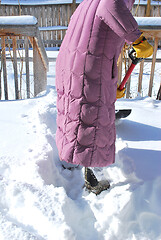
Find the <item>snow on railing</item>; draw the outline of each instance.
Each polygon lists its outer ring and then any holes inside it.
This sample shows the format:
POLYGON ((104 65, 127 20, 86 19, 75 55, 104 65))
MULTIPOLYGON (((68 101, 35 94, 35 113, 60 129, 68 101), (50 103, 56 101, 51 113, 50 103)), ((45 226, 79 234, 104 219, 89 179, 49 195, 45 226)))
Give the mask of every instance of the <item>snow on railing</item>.
POLYGON ((13 66, 14 78, 14 91, 15 99, 26 98, 24 97, 30 98, 31 96, 35 96, 46 89, 48 64, 48 61, 45 49, 40 36, 40 32, 38 28, 37 19, 32 16, 14 16, 10 17, 0 17, 0 43, 1 71, 3 78, 4 86, 0 86, 0 100, 3 94, 6 101, 10 98, 7 78, 11 73, 11 69, 8 69, 6 62, 7 62, 8 56, 12 62, 13 66), (30 73, 30 66, 29 61, 33 61, 33 71, 32 69, 34 85, 32 88, 32 81, 29 79, 32 77, 30 73), (32 59, 29 55, 29 46, 32 46, 32 59), (24 87, 23 78, 25 76, 25 85, 24 87), (25 89, 25 93, 22 94, 22 89, 25 89), (25 67, 22 66, 25 61, 25 67), (18 71, 18 66, 20 70, 20 74, 18 71), (19 54, 19 60, 17 59, 19 54), (20 59, 20 65, 18 63, 20 59))

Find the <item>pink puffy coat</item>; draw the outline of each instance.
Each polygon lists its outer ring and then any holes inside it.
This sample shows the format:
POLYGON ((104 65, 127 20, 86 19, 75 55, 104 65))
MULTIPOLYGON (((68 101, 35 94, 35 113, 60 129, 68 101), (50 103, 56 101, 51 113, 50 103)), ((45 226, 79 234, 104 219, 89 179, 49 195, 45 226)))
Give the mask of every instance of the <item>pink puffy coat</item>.
POLYGON ((134 42, 140 35, 137 24, 129 10, 132 6, 134 0, 84 0, 75 11, 72 17, 66 34, 62 44, 60 50, 56 63, 56 78, 57 100, 57 123, 56 142, 60 159, 75 164, 79 164, 88 167, 102 167, 114 163, 115 157, 115 104, 117 84, 117 60, 121 49, 125 41, 134 42))

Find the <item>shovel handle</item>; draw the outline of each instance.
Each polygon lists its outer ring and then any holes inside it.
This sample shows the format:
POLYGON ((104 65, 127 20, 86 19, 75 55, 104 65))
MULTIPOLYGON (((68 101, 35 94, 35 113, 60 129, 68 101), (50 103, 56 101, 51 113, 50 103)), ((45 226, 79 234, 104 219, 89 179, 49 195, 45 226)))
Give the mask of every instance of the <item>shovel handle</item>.
POLYGON ((136 65, 137 64, 134 64, 132 63, 127 72, 119 87, 119 90, 123 90, 123 89, 131 74, 136 65))

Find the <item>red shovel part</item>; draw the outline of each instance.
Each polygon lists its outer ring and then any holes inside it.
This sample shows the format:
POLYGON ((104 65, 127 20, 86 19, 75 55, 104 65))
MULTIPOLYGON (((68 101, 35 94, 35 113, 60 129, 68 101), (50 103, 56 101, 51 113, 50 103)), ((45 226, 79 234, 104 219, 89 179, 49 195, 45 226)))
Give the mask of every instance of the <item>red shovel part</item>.
POLYGON ((125 85, 129 78, 133 70, 137 64, 143 60, 143 58, 137 58, 136 55, 136 51, 132 48, 129 52, 129 56, 132 61, 132 63, 129 68, 126 74, 119 87, 119 90, 124 90, 122 89, 126 86, 125 85))
POLYGON ((129 68, 126 74, 119 87, 119 90, 124 90, 122 89, 126 86, 125 85, 129 78, 132 72, 136 65, 137 64, 134 64, 132 63, 129 68))

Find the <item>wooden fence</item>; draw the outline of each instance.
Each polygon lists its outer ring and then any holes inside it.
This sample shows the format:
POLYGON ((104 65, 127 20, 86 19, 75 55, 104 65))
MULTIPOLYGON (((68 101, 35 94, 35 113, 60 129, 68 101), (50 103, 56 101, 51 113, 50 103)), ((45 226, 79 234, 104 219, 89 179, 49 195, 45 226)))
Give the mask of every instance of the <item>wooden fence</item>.
MULTIPOLYGON (((73 12, 78 4, 74 3, 67 4, 63 4, 37 5, 32 6, 26 5, 0 5, 0 15, 7 16, 16 15, 31 15, 35 16, 38 20, 37 28, 38 26, 40 31, 39 35, 39 39, 42 39, 44 42, 46 47, 60 46, 66 30, 70 21, 70 17, 73 12)), ((138 84, 138 92, 141 92, 142 86, 143 72, 144 66, 144 62, 148 61, 152 62, 150 78, 149 82, 149 86, 148 95, 151 96, 152 92, 154 76, 155 64, 157 60, 156 57, 156 51, 161 38, 160 35, 161 28, 158 25, 155 30, 155 35, 152 29, 155 26, 148 26, 148 31, 143 26, 139 26, 142 31, 146 32, 146 36, 153 42, 154 46, 154 52, 153 59, 146 60, 140 64, 140 70, 138 84)), ((133 15, 140 16, 146 16, 147 6, 140 4, 139 6, 135 5, 132 10, 133 15)), ((161 5, 157 4, 156 5, 152 5, 150 11, 150 15, 157 17, 161 15, 161 5)), ((122 55, 120 55, 119 68, 119 81, 122 79, 123 71, 122 72, 123 66, 123 62, 122 55)), ((127 98, 131 97, 130 82, 129 80, 127 87, 127 98)), ((22 44, 22 39, 18 39, 16 44, 22 44)), ((34 96, 40 91, 35 90, 34 96)), ((32 41, 29 42, 33 45, 32 41)), ((35 88, 36 89, 36 84, 35 88)))
MULTIPOLYGON (((144 60, 139 64, 140 66, 138 80, 138 87, 137 92, 141 94, 142 90, 143 77, 144 69, 144 63, 147 62, 151 63, 151 70, 149 76, 149 85, 147 95, 151 97, 152 95, 153 86, 154 82, 154 78, 155 68, 156 62, 161 62, 161 59, 157 59, 156 57, 157 53, 159 40, 161 39, 161 17, 157 17, 153 18, 149 17, 144 17, 144 19, 141 17, 136 17, 136 21, 138 22, 139 28, 144 34, 145 37, 153 44, 154 48, 153 47, 154 50, 152 58, 149 58, 144 60)), ((120 83, 122 79, 123 73, 123 66, 130 65, 132 61, 128 58, 127 57, 124 61, 123 51, 121 52, 118 64, 118 82, 120 83)), ((131 97, 131 77, 130 77, 127 83, 126 92, 126 97, 129 98, 131 97)), ((157 98, 159 99, 160 97, 160 89, 159 89, 157 98)), ((126 69, 125 67, 125 71, 126 73, 126 69)))
MULTIPOLYGON (((47 79, 48 61, 45 49, 41 40, 40 33, 38 28, 37 21, 34 17, 30 16, 20 16, 15 18, 13 17, 6 17, 8 18, 0 17, 0 22, 1 54, 0 53, 1 61, 1 68, 0 77, 3 73, 3 85, 4 86, 0 85, 0 100, 3 94, 5 100, 10 99, 8 87, 8 77, 13 70, 14 92, 15 97, 11 99, 30 98, 31 96, 35 96, 42 91, 46 89, 47 79), (33 93, 31 87, 30 75, 29 52, 29 43, 32 47, 32 51, 33 79, 33 93), (10 58, 12 60, 13 68, 12 70, 7 68, 7 54, 10 58), (25 92, 25 96, 22 97, 22 86, 23 84, 22 79, 22 75, 25 76, 25 92), (20 73, 18 73, 18 64, 19 60, 21 62, 20 73), (22 54, 20 57, 16 56, 24 51, 25 52, 24 57, 22 54), (25 50, 21 49, 21 44, 25 45, 25 50), (25 18, 25 20, 28 24, 23 23, 25 18), (23 68, 23 64, 26 66, 23 68), (25 69, 25 72, 21 72, 25 69)), ((0 78, 0 83, 2 82, 0 78)))
POLYGON ((146 1, 145 4, 141 3, 137 4, 136 3, 133 5, 132 12, 133 16, 140 17, 160 17, 161 15, 161 4, 157 0, 155 4, 154 1, 149 7, 146 1))
POLYGON ((45 47, 60 46, 62 40, 65 34, 66 30, 66 28, 60 28, 55 29, 54 27, 56 26, 60 26, 67 27, 69 23, 70 19, 71 16, 75 9, 75 4, 51 4, 49 5, 37 5, 33 6, 27 5, 1 5, 0 8, 0 16, 10 16, 27 15, 31 15, 36 17, 38 21, 38 27, 40 27, 41 33, 41 37, 44 43, 45 43, 45 47))
MULTIPOLYGON (((62 40, 65 34, 66 30, 66 28, 68 25, 72 14, 78 5, 75 1, 76 0, 73 0, 72 4, 70 0, 69 3, 62 4, 58 4, 58 2, 52 3, 54 4, 32 5, 23 5, 25 4, 19 5, 1 4, 0 7, 0 16, 9 16, 26 15, 30 15, 35 16, 38 20, 38 27, 40 27, 41 33, 41 37, 46 47, 60 46, 62 40), (55 26, 62 26, 64 27, 55 28, 55 26)), ((147 10, 147 5, 145 4, 138 4, 140 5, 134 4, 132 11, 133 15, 141 17, 142 16, 146 16, 147 10)), ((161 5, 159 5, 156 1, 156 4, 151 5, 150 14, 150 16, 161 16, 161 5)))

